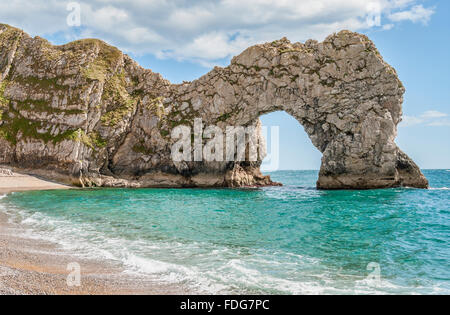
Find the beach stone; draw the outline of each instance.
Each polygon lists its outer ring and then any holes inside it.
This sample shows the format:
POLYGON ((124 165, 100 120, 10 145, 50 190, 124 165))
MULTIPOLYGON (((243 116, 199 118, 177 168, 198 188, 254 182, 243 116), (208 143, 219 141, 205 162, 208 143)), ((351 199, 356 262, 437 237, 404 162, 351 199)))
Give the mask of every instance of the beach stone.
POLYGON ((402 118, 402 103, 405 90, 394 69, 384 61, 374 44, 366 36, 348 31, 332 34, 321 43, 311 40, 304 43, 291 43, 287 38, 251 47, 233 59, 227 68, 217 67, 196 81, 173 85, 159 74, 143 68, 116 48, 96 39, 81 40, 56 47, 40 37, 32 38, 21 30, 0 24, 0 164, 48 171, 48 177, 80 186, 133 187, 233 187, 273 185, 270 177, 261 175, 260 166, 265 154, 259 154, 257 161, 190 161, 175 163, 171 157, 171 149, 176 140, 171 138, 172 130, 181 125, 194 126, 194 118, 202 118, 203 128, 213 125, 224 129, 228 126, 255 127, 258 141, 262 142, 260 115, 276 111, 285 111, 296 119, 305 129, 314 145, 324 154, 317 187, 321 189, 364 189, 406 186, 428 188, 428 182, 418 167, 395 143, 398 125, 402 118))

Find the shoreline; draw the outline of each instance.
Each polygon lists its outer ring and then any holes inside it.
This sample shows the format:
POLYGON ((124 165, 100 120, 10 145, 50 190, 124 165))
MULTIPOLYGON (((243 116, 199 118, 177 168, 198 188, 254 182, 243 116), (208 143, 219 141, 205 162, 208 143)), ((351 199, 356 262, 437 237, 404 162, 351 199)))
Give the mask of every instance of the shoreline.
MULTIPOLYGON (((71 253, 64 249, 58 243, 31 238, 26 236, 27 229, 19 223, 11 222, 7 213, 0 209, 0 295, 143 295, 166 294, 187 294, 188 289, 173 285, 157 283, 155 280, 140 276, 127 274, 119 262, 103 260, 95 260, 77 257, 76 253, 71 253), (68 286, 67 279, 73 270, 68 270, 68 265, 75 262, 81 267, 81 286, 68 286)), ((43 190, 51 190, 72 189, 73 187, 63 185, 43 180, 33 176, 11 172, 6 169, 0 169, 0 197, 16 192, 43 190)))
POLYGON ((4 168, 0 167, 0 194, 7 194, 13 192, 29 191, 44 190, 55 190, 74 189, 74 187, 57 183, 52 181, 42 179, 36 176, 31 175, 13 170, 9 168, 4 168))
POLYGON ((187 294, 190 290, 173 285, 158 283, 152 279, 126 273, 123 267, 119 262, 104 260, 96 260, 80 257, 63 249, 60 245, 48 241, 35 239, 25 236, 25 229, 19 224, 10 222, 8 215, 0 210, 0 295, 156 295, 187 294), (68 269, 69 264, 77 263, 81 268, 81 286, 68 286, 67 279, 73 270, 68 269))

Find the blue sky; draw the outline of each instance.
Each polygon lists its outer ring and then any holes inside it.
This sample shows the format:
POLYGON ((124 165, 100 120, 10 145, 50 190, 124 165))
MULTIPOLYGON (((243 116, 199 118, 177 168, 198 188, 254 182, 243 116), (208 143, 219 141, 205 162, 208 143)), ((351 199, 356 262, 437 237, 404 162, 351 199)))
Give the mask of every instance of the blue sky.
MULTIPOLYGON (((79 38, 94 37, 103 39, 125 51, 143 66, 161 74, 172 82, 190 81, 206 73, 215 65, 226 66, 231 58, 248 46, 262 42, 271 41, 286 36, 293 41, 304 41, 310 38, 321 40, 327 35, 344 28, 367 34, 375 43, 386 61, 395 67, 407 90, 404 105, 404 122, 400 125, 397 144, 423 168, 450 168, 450 10, 450 1, 444 0, 213 0, 188 1, 184 0, 79 0, 81 24, 78 28, 67 24, 67 6, 70 1, 54 0, 10 0, 0 2, 0 21, 23 29, 30 34, 45 37, 57 45, 79 38)), ((313 147, 302 127, 291 117, 284 113, 273 113, 262 117, 264 125, 280 125, 280 169, 319 169, 321 154, 313 147)))
MULTIPOLYGON (((405 121, 399 126, 397 142, 400 148, 412 157, 420 167, 428 169, 450 169, 450 1, 428 1, 436 8, 435 13, 427 25, 404 22, 388 31, 369 31, 365 32, 375 43, 386 61, 395 67, 407 90, 403 107, 405 121), (425 113, 436 111, 440 113, 434 116, 444 116, 433 119, 427 118, 425 113)), ((319 169, 321 154, 313 148, 306 134, 298 125, 294 119, 283 113, 274 113, 262 118, 265 125, 276 124, 280 125, 281 145, 280 163, 282 169, 319 169), (285 135, 295 134, 296 138, 285 135)))

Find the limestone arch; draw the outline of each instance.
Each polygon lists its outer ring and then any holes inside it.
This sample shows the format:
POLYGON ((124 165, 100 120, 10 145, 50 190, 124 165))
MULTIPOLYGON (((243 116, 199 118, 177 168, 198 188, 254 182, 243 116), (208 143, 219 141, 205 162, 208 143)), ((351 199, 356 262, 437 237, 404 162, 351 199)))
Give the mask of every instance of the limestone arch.
POLYGON ((216 68, 198 80, 173 87, 172 94, 177 103, 194 105, 192 110, 209 124, 258 125, 260 115, 283 110, 295 118, 305 129, 313 144, 323 155, 320 173, 317 185, 318 189, 365 189, 407 186, 425 188, 429 185, 417 165, 398 148, 395 142, 398 124, 401 120, 403 96, 405 90, 394 69, 385 62, 374 45, 365 35, 344 31, 330 36, 322 43, 310 40, 305 43, 292 43, 285 39, 251 47, 232 60, 231 65, 225 68, 216 68))

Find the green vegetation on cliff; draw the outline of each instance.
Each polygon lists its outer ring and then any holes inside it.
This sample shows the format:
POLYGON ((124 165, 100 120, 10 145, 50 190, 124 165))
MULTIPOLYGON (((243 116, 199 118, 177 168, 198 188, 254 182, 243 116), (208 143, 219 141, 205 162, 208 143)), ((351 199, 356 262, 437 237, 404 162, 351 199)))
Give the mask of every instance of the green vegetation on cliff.
POLYGON ((5 24, 0 24, 0 27, 6 27, 6 30, 0 34, 0 46, 5 46, 9 48, 13 45, 15 45, 13 43, 18 41, 22 37, 24 33, 19 29, 10 26, 5 24))
POLYGON ((8 82, 5 80, 1 82, 0 83, 0 121, 1 121, 3 116, 4 110, 8 107, 9 103, 9 99, 6 98, 4 94, 6 87, 6 86, 8 82))
POLYGON ((52 107, 48 101, 42 100, 27 100, 23 101, 14 101, 17 103, 17 107, 21 110, 31 111, 36 112, 43 112, 51 114, 51 113, 69 115, 74 115, 83 114, 84 112, 83 110, 75 109, 63 109, 52 107))
POLYGON ((75 52, 98 51, 98 55, 96 57, 82 72, 85 77, 90 80, 96 80, 102 82, 106 82, 109 73, 113 72, 122 58, 122 52, 116 48, 109 45, 102 41, 95 39, 82 39, 84 40, 79 40, 60 47, 61 49, 75 51, 75 52))
POLYGON ((97 132, 86 133, 80 129, 75 130, 71 129, 59 133, 53 134, 49 131, 46 124, 42 122, 33 121, 20 116, 16 113, 17 117, 13 118, 6 118, 5 123, 0 128, 0 137, 15 145, 19 139, 34 139, 43 141, 46 144, 50 142, 56 144, 66 140, 80 142, 93 149, 104 148, 107 144, 106 140, 102 139, 97 132))
POLYGON ((104 104, 108 104, 107 109, 109 109, 101 118, 102 123, 106 126, 113 127, 120 123, 126 116, 133 112, 137 105, 138 99, 130 96, 126 89, 127 84, 124 73, 122 72, 114 75, 108 80, 105 83, 104 89, 102 97, 102 101, 104 104))
POLYGON ((60 84, 59 85, 58 80, 61 79, 57 77, 51 78, 40 78, 31 76, 27 77, 17 76, 14 79, 14 81, 20 83, 33 89, 33 91, 40 92, 47 92, 51 90, 61 90, 65 91, 68 90, 68 87, 60 84))
POLYGON ((144 142, 142 140, 141 142, 133 146, 132 150, 137 153, 140 153, 144 155, 152 155, 155 153, 154 149, 148 148, 146 146, 144 142))
POLYGON ((54 135, 49 131, 47 131, 46 124, 42 122, 34 121, 25 118, 21 116, 17 113, 14 113, 15 117, 14 118, 8 117, 4 117, 4 124, 0 128, 0 136, 5 139, 13 145, 17 144, 18 138, 28 138, 41 140, 45 143, 52 142, 55 144, 60 142, 66 139, 69 139, 73 132, 73 130, 68 130, 59 134, 54 135))
POLYGON ((83 131, 83 130, 79 129, 70 134, 68 137, 69 140, 71 140, 82 143, 93 149, 99 148, 103 148, 107 145, 107 141, 101 138, 101 136, 96 132, 91 132, 87 134, 83 131))

